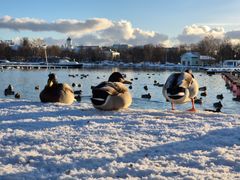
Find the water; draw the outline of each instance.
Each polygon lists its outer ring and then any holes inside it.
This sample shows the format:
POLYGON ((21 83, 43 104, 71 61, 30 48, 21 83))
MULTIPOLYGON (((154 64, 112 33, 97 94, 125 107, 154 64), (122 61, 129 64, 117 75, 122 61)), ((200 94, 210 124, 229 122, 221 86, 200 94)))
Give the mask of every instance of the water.
MULTIPOLYGON (((90 102, 91 90, 91 86, 96 85, 102 81, 107 80, 112 71, 119 71, 127 75, 127 79, 129 80, 133 78, 133 81, 131 92, 133 97, 133 103, 130 108, 153 109, 171 109, 171 104, 165 101, 165 99, 162 94, 162 87, 153 86, 155 79, 160 83, 164 84, 167 78, 173 71, 140 70, 111 68, 107 69, 82 69, 74 69, 42 70, 5 70, 0 73, 0 94, 0 98, 15 98, 12 96, 4 96, 4 90, 9 84, 13 85, 15 92, 19 92, 21 94, 21 98, 33 101, 39 101, 39 93, 44 87, 47 81, 49 72, 52 72, 56 74, 59 82, 65 82, 69 84, 75 83, 76 85, 81 84, 80 88, 76 86, 74 90, 82 89, 82 102, 90 102), (141 98, 141 94, 151 93, 152 97, 151 100, 141 98), (80 74, 90 74, 87 78, 80 79, 80 74), (69 74, 79 75, 74 78, 69 76, 69 74), (148 87, 148 92, 143 89, 146 84, 148 87), (35 90, 35 86, 39 85, 40 90, 35 90), (139 78, 136 81, 134 78, 139 78)), ((201 72, 194 72, 194 76, 198 81, 200 86, 207 86, 207 96, 203 98, 203 104, 201 105, 196 104, 197 109, 213 109, 213 103, 218 102, 216 98, 216 94, 223 94, 224 98, 222 101, 223 107, 221 112, 228 113, 240 113, 238 110, 240 106, 240 102, 232 101, 233 96, 231 92, 225 88, 225 83, 220 74, 209 76, 205 73, 201 72)), ((176 109, 181 110, 185 110, 191 108, 191 102, 181 105, 176 105, 176 109)), ((200 97, 199 93, 198 97, 200 97)))

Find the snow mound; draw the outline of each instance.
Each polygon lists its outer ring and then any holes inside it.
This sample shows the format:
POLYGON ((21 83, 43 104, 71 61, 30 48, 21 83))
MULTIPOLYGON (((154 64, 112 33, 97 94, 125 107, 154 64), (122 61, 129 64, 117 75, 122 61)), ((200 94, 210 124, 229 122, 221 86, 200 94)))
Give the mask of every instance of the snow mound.
POLYGON ((70 106, 50 103, 46 104, 21 100, 0 99, 0 179, 96 179, 100 178, 105 179, 174 179, 178 178, 195 179, 207 178, 240 179, 240 115, 205 112, 191 113, 179 111, 130 109, 118 111, 100 111, 93 108, 91 104, 85 103, 76 103, 70 106))

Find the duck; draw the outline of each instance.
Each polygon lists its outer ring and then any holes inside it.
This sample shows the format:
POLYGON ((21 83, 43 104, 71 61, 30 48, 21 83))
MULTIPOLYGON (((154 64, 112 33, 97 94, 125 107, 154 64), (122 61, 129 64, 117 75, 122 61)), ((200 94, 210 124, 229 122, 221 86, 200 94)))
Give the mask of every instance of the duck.
POLYGON ((148 89, 147 84, 146 86, 145 84, 144 88, 147 92, 148 89))
POLYGON ((151 94, 149 92, 148 94, 144 94, 141 96, 142 98, 151 99, 151 94))
POLYGON ((108 81, 101 82, 101 83, 94 87, 92 87, 92 94, 91 101, 93 105, 96 109, 104 110, 108 111, 109 110, 119 110, 124 108, 128 108, 131 104, 132 102, 132 98, 131 94, 125 84, 131 84, 131 82, 123 78, 122 74, 119 72, 113 72, 110 76, 108 80, 108 81))
POLYGON ((187 111, 195 112, 197 111, 194 104, 194 99, 197 95, 199 91, 199 86, 197 80, 195 79, 193 74, 191 70, 189 69, 184 72, 178 73, 172 73, 168 78, 166 81, 166 82, 163 87, 162 92, 165 98, 171 102, 172 110, 175 110, 174 104, 182 104, 191 101, 192 105, 192 108, 187 111))
POLYGON ((205 96, 203 97, 207 96, 207 92, 205 91, 201 93, 200 92, 200 96, 205 96))
POLYGON ((207 87, 205 86, 201 87, 199 87, 199 91, 206 91, 207 89, 207 87))
POLYGON ((79 94, 75 96, 76 101, 79 102, 81 101, 81 95, 79 94))
POLYGON ((15 93, 13 90, 13 87, 10 83, 8 86, 4 91, 5 96, 12 95, 16 94, 15 93))
POLYGON ((16 93, 15 96, 16 99, 20 99, 21 95, 18 93, 16 93))
POLYGON ((224 98, 223 94, 219 94, 215 97, 218 99, 222 100, 224 98))
POLYGON ((203 104, 203 100, 201 96, 200 98, 195 98, 194 102, 196 103, 194 104, 203 104))
POLYGON ((64 83, 58 83, 56 77, 57 76, 53 73, 51 73, 47 76, 49 77, 47 83, 47 84, 41 92, 40 94, 40 98, 41 102, 57 102, 67 104, 72 104, 74 101, 74 92, 73 90, 68 84, 64 83))
POLYGON ((223 106, 221 102, 221 101, 217 102, 216 102, 212 105, 216 108, 220 108, 220 110, 223 106))

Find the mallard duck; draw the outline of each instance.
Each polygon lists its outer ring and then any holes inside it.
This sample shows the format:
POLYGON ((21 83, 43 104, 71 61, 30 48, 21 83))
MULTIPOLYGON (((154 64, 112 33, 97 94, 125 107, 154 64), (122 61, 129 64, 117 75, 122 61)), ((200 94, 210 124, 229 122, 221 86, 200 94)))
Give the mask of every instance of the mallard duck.
POLYGON ((214 104, 212 105, 216 108, 220 108, 220 110, 223 106, 220 100, 219 102, 212 103, 214 104))
POLYGON ((141 96, 142 98, 151 99, 151 94, 149 92, 148 94, 144 94, 141 96))
POLYGON ((219 94, 215 97, 218 99, 222 99, 221 100, 224 98, 223 94, 219 94))
POLYGON ((175 109, 174 104, 182 104, 191 101, 192 103, 192 108, 187 111, 191 111, 195 112, 196 111, 194 103, 194 99, 197 95, 199 90, 199 86, 197 81, 194 77, 191 70, 186 70, 185 72, 179 73, 174 73, 169 76, 166 82, 163 87, 163 91, 162 91, 165 98, 170 101, 172 106, 172 110, 174 110, 175 109))
POLYGON ((54 73, 52 73, 47 76, 49 77, 47 83, 47 84, 40 94, 40 98, 41 102, 58 102, 66 104, 72 104, 74 101, 74 93, 72 89, 68 84, 64 83, 58 83, 56 79, 56 77, 54 73))
POLYGON ((199 99, 197 98, 194 99, 195 104, 203 104, 203 100, 201 96, 199 99))
POLYGON ((9 84, 9 85, 4 91, 5 96, 12 95, 14 95, 15 92, 13 90, 13 86, 9 84))
POLYGON ((20 99, 21 95, 18 93, 16 93, 15 96, 16 99, 20 99))
POLYGON ((94 87, 92 87, 92 96, 91 100, 94 107, 98 109, 105 110, 118 110, 124 108, 126 108, 130 106, 132 102, 132 97, 128 89, 124 84, 131 84, 131 82, 124 79, 120 72, 115 72, 110 75, 108 81, 105 81, 94 87))
POLYGON ((207 89, 207 87, 205 86, 201 87, 199 87, 199 91, 206 91, 207 89))

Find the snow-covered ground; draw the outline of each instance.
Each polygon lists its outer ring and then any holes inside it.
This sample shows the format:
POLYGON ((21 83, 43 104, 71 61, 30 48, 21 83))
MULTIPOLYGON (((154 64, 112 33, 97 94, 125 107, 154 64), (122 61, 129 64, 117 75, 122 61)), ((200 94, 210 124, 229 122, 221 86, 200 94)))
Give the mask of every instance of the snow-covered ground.
POLYGON ((181 111, 129 109, 120 111, 108 112, 96 110, 88 103, 75 103, 70 106, 58 104, 47 104, 22 100, 0 99, 0 179, 93 179, 97 178, 106 179, 202 179, 216 179, 240 179, 240 115, 205 112, 189 113, 181 111))

